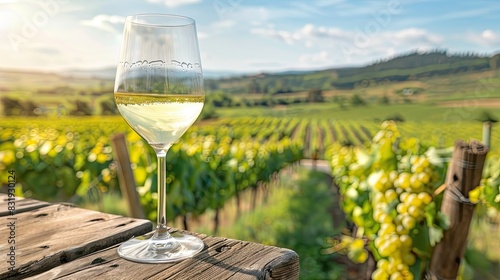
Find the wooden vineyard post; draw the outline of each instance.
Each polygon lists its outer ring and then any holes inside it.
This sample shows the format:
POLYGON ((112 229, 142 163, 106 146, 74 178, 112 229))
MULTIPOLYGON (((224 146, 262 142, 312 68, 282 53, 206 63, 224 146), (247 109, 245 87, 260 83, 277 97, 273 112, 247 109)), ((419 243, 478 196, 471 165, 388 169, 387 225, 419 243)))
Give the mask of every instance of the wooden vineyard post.
POLYGON ((472 141, 468 144, 460 140, 456 141, 452 157, 452 161, 448 169, 446 179, 446 188, 441 208, 441 210, 450 220, 450 227, 444 232, 442 240, 435 247, 431 260, 429 273, 431 279, 456 279, 461 261, 465 252, 470 223, 474 210, 474 206, 468 199, 468 192, 479 185, 488 148, 478 141, 472 141))
POLYGON ((491 137, 492 124, 494 124, 490 121, 486 121, 484 122, 483 123, 483 131, 482 140, 484 144, 486 147, 490 147, 491 137))
POLYGON ((491 135, 492 127, 494 123, 498 122, 498 121, 493 115, 486 111, 485 111, 478 120, 482 121, 483 125, 483 129, 482 140, 483 144, 490 149, 492 148, 490 146, 491 142, 491 135))
POLYGON ((137 218, 145 218, 145 215, 141 205, 137 191, 134 177, 130 162, 128 150, 125 139, 125 135, 123 133, 119 133, 112 136, 112 145, 115 157, 118 163, 118 178, 120 183, 120 187, 122 194, 127 201, 130 208, 130 213, 132 217, 137 218))

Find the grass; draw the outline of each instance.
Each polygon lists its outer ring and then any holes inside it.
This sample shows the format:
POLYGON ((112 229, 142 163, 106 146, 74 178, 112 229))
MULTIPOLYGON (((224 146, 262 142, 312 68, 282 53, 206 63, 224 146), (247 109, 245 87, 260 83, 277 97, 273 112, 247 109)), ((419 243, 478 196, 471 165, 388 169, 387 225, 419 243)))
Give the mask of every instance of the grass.
MULTIPOLYGON (((233 222, 227 221, 217 234, 221 236, 292 249, 297 252, 300 258, 301 279, 338 279, 343 272, 342 268, 332 262, 332 256, 320 253, 325 246, 323 238, 337 234, 340 229, 333 229, 332 219, 328 212, 332 204, 332 196, 328 176, 322 173, 300 169, 298 173, 290 174, 286 172, 280 176, 279 184, 271 186, 270 193, 265 202, 260 205, 253 211, 246 212, 233 222)), ((194 231, 209 234, 213 233, 205 226, 193 228, 194 231)), ((231 212, 231 203, 228 203, 229 209, 223 210, 231 212)))
MULTIPOLYGON (((330 186, 331 182, 329 176, 318 172, 299 168, 297 173, 282 172, 277 184, 271 186, 269 195, 264 203, 258 205, 254 211, 249 209, 237 219, 234 214, 235 208, 232 202, 228 202, 222 213, 226 218, 223 222, 223 226, 217 235, 235 239, 244 240, 291 249, 298 253, 300 260, 301 279, 350 279, 345 267, 333 262, 332 256, 320 253, 324 246, 324 237, 339 235, 341 229, 333 226, 332 216, 328 211, 334 203, 330 186)), ((480 279, 491 280, 500 279, 496 276, 500 271, 500 249, 498 241, 499 224, 476 218, 471 225, 467 250, 460 271, 460 280, 473 280, 480 279)), ((212 234, 210 227, 202 223, 191 230, 208 234, 212 234)), ((484 217, 484 212, 478 216, 484 217)))
POLYGON ((79 206, 83 208, 97 211, 107 213, 125 216, 130 216, 129 210, 128 203, 119 193, 115 192, 109 192, 103 193, 98 195, 98 197, 93 197, 93 199, 85 199, 79 206))

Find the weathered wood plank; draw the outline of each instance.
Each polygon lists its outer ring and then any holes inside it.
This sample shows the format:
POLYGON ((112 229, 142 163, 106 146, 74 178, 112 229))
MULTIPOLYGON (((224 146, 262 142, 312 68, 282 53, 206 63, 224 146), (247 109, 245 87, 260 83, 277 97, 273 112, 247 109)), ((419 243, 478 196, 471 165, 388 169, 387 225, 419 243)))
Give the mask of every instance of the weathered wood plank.
MULTIPOLYGON (((15 243, 8 246, 15 245, 15 267, 4 261, 0 261, 0 278, 18 279, 37 274, 71 261, 83 256, 122 242, 133 236, 149 232, 152 228, 151 221, 129 218, 78 208, 63 204, 54 204, 49 206, 17 214, 13 216, 0 217, 0 236, 15 236, 15 243), (3 226, 13 222, 14 229, 3 226)), ((4 255, 4 246, 2 241, 2 255, 4 255)))
POLYGON ((291 280, 299 278, 299 258, 295 251, 254 243, 217 237, 211 237, 199 234, 194 234, 203 239, 206 246, 202 252, 193 258, 174 263, 160 264, 142 264, 128 261, 121 258, 117 255, 115 246, 62 265, 44 273, 35 276, 29 279, 145 279, 151 280, 156 279, 191 279, 195 280, 252 279, 276 279, 291 280))
MULTIPOLYGON (((21 198, 16 197, 14 201, 15 203, 15 214, 24 212, 43 207, 50 205, 50 203, 31 199, 27 199, 21 198)), ((9 204, 8 204, 10 200, 9 199, 8 195, 3 193, 0 193, 0 216, 7 216, 11 215, 11 213, 8 208, 9 204)))

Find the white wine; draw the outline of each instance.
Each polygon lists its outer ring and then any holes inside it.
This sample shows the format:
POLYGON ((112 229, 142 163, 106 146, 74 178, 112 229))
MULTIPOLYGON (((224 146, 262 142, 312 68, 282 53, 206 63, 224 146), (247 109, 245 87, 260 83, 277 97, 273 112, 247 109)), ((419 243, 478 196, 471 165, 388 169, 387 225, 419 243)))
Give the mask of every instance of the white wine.
POLYGON ((116 105, 121 114, 130 126, 151 145, 154 149, 167 149, 184 134, 187 129, 191 126, 199 115, 203 107, 204 99, 204 95, 186 95, 131 93, 125 93, 117 92, 114 95, 116 105))

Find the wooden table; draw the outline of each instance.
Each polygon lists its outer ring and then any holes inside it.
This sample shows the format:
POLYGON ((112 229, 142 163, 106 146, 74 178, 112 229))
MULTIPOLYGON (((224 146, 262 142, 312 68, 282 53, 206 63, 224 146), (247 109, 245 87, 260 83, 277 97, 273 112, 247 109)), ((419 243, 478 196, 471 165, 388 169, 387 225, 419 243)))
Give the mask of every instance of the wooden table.
POLYGON ((209 280, 230 279, 284 279, 289 280, 298 279, 299 275, 298 255, 292 250, 236 240, 193 233, 201 238, 205 244, 205 249, 194 258, 174 263, 164 264, 143 264, 127 261, 117 255, 116 249, 120 243, 134 236, 145 234, 153 229, 150 221, 119 216, 83 209, 62 203, 54 204, 28 199, 15 199, 15 213, 8 210, 8 196, 0 193, 0 279, 148 279, 205 279, 209 280))

